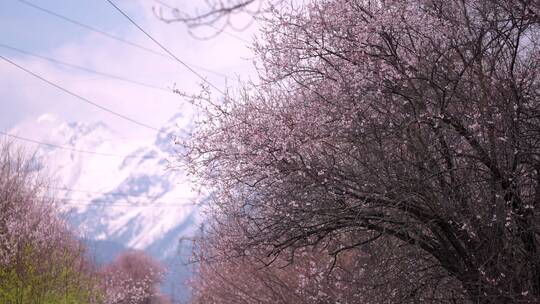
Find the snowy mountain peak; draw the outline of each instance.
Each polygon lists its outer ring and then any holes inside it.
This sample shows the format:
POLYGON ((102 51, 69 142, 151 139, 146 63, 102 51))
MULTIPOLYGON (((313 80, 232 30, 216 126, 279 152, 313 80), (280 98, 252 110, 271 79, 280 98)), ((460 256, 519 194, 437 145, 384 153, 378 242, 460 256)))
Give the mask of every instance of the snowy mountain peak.
MULTIPOLYGON (((174 140, 186 136, 192 122, 190 116, 180 113, 175 115, 160 129, 164 132, 157 134, 154 139, 144 143, 122 139, 114 130, 102 122, 88 123, 64 121, 56 116, 49 114, 42 115, 36 120, 21 124, 11 130, 10 133, 24 135, 31 134, 33 139, 47 144, 38 146, 37 154, 43 165, 53 175, 56 194, 70 223, 87 241, 96 257, 103 261, 111 260, 121 250, 128 248, 143 250, 167 264, 173 263, 182 264, 173 261, 178 258, 179 246, 187 246, 179 241, 183 238, 193 236, 197 229, 200 220, 198 204, 202 195, 194 190, 185 173, 180 170, 167 170, 167 161, 178 153, 179 147, 174 144, 174 140)), ((187 269, 178 268, 171 275, 177 277, 186 275, 187 269)))
MULTIPOLYGON (((48 168, 55 174, 57 195, 65 205, 71 224, 88 239, 98 240, 117 243, 124 247, 146 250, 159 258, 165 258, 176 252, 178 241, 170 241, 174 237, 178 238, 191 234, 198 221, 198 209, 196 205, 199 194, 193 191, 184 172, 180 171, 166 170, 167 160, 176 152, 173 139, 160 132, 150 144, 144 145, 122 140, 112 129, 102 122, 89 123, 75 122, 66 122, 52 114, 45 114, 37 118, 38 129, 35 122, 19 126, 11 132, 24 133, 33 133, 37 140, 53 144, 39 147, 38 154, 48 168)), ((180 113, 173 116, 161 129, 171 133, 176 132, 183 127, 188 128, 191 122, 180 113)))

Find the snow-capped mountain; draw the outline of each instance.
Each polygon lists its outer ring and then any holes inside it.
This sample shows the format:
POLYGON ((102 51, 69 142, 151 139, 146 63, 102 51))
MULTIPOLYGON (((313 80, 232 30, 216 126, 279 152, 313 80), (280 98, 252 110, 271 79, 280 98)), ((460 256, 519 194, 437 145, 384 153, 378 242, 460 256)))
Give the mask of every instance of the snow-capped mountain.
POLYGON ((179 114, 171 118, 152 142, 122 139, 104 123, 89 124, 64 122, 51 115, 43 115, 35 122, 19 126, 9 132, 13 134, 27 134, 31 127, 32 139, 52 144, 39 146, 37 152, 38 157, 53 174, 54 182, 50 189, 52 194, 59 198, 63 209, 70 223, 88 242, 91 251, 99 261, 108 261, 121 250, 127 248, 143 250, 173 268, 173 276, 178 278, 179 272, 184 272, 178 260, 181 256, 182 238, 188 238, 196 233, 199 221, 199 210, 202 194, 194 188, 188 179, 185 172, 179 169, 168 169, 169 159, 175 157, 178 148, 169 134, 174 134, 181 137, 180 130, 189 128, 189 119, 179 114))

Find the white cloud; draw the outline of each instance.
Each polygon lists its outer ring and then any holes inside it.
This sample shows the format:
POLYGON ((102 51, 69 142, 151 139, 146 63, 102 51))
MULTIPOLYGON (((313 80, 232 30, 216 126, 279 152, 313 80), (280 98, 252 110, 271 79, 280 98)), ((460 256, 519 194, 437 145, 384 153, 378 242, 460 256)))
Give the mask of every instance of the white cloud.
POLYGON ((38 117, 37 122, 39 124, 50 122, 55 122, 58 120, 57 116, 49 113, 45 113, 38 117))
MULTIPOLYGON (((87 36, 58 46, 45 55, 56 59, 138 81, 166 88, 174 85, 183 91, 196 93, 202 81, 180 64, 169 59, 152 54, 89 31, 87 36)), ((54 65, 42 60, 26 56, 9 57, 19 64, 76 93, 114 111, 150 125, 158 127, 176 112, 186 110, 186 103, 177 95, 54 65)), ((28 75, 21 71, 2 62, 0 66, 0 93, 3 97, 0 102, 5 114, 0 117, 0 127, 5 128, 30 119, 34 119, 45 113, 50 113, 68 121, 83 121, 87 122, 104 121, 124 137, 152 137, 152 131, 148 131, 85 103, 28 75)), ((141 0, 129 10, 138 10, 138 21, 156 38, 181 59, 220 73, 230 75, 233 82, 239 74, 253 73, 250 67, 251 52, 245 43, 223 34, 209 41, 198 41, 189 35, 183 25, 178 23, 168 24, 161 22, 152 12, 152 1, 141 0)), ((158 47, 124 19, 123 22, 129 35, 122 38, 158 51, 158 47)), ((197 72, 217 86, 222 88, 225 82, 223 77, 197 69, 197 72)), ((252 33, 234 33, 248 38, 252 33)))

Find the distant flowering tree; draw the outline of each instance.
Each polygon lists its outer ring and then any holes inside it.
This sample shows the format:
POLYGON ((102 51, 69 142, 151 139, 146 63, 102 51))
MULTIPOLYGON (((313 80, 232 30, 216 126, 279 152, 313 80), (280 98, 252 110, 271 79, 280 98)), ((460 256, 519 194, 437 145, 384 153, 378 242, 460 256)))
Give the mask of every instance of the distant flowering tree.
POLYGON ((167 303, 167 299, 160 295, 158 287, 162 280, 164 275, 164 269, 159 263, 140 251, 128 251, 118 256, 112 263, 108 265, 102 270, 103 282, 103 288, 105 291, 105 304, 162 304, 167 303))
MULTIPOLYGON (((465 292, 472 303, 536 303, 540 301, 540 8, 536 1, 470 0, 457 1, 427 0, 404 1, 323 0, 308 2, 303 10, 273 10, 273 15, 265 19, 262 40, 256 43, 261 84, 250 86, 216 104, 207 93, 199 96, 197 102, 204 102, 205 117, 188 145, 187 158, 195 175, 215 189, 214 220, 216 229, 210 229, 208 233, 226 241, 219 251, 230 256, 264 257, 294 261, 295 253, 310 247, 326 247, 339 235, 338 253, 342 253, 375 244, 378 236, 401 250, 402 264, 422 260, 426 268, 437 268, 440 281, 448 279, 458 282, 455 293, 465 292)), ((423 282, 426 277, 420 269, 407 283, 422 288, 436 288, 436 280, 427 287, 423 282)), ((390 294, 398 293, 403 286, 379 284, 378 288, 390 294)))
POLYGON ((100 295, 97 286, 98 280, 91 263, 87 260, 84 247, 67 229, 66 225, 58 216, 54 208, 53 200, 45 197, 44 180, 37 169, 35 160, 9 143, 0 143, 0 303, 99 303, 100 295))

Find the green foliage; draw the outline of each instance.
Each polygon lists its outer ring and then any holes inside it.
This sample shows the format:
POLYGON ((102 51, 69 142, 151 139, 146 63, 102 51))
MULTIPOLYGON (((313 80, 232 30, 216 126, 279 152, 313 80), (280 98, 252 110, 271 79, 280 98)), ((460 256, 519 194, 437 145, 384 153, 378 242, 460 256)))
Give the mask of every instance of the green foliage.
POLYGON ((24 304, 28 303, 37 304, 67 304, 102 303, 98 288, 98 277, 88 270, 81 260, 80 252, 71 252, 65 248, 51 252, 47 257, 33 246, 27 244, 16 259, 6 267, 0 268, 0 303, 9 304, 24 304))
POLYGON ((99 292, 101 284, 100 278, 85 254, 85 248, 68 229, 66 224, 58 215, 54 207, 54 200, 43 198, 46 182, 34 168, 33 159, 12 145, 0 142, 0 304, 57 304, 86 303, 98 304, 103 302, 99 292))

